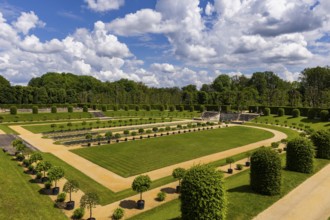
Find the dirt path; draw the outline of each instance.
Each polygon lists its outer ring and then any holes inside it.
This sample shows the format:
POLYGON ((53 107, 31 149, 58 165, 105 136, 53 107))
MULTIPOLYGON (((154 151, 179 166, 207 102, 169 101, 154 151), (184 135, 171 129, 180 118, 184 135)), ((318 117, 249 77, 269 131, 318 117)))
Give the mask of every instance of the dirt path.
MULTIPOLYGON (((68 147, 61 145, 55 145, 51 139, 44 139, 41 134, 33 134, 32 132, 28 131, 20 126, 16 125, 17 126, 9 126, 14 130, 20 133, 20 137, 43 152, 48 152, 53 154, 64 161, 82 172, 104 186, 115 192, 121 191, 130 187, 132 182, 136 176, 124 178, 81 157, 69 151, 68 147)), ((166 167, 146 173, 145 174, 149 175, 152 180, 154 180, 171 175, 173 170, 178 167, 188 168, 195 164, 203 163, 207 163, 228 157, 269 144, 287 137, 285 134, 274 130, 250 126, 246 126, 269 131, 275 134, 273 138, 257 142, 225 151, 206 156, 188 161, 166 167)))
POLYGON ((330 215, 330 165, 327 166, 304 182, 288 194, 256 217, 255 220, 300 220, 304 219, 313 220, 327 220, 330 215))

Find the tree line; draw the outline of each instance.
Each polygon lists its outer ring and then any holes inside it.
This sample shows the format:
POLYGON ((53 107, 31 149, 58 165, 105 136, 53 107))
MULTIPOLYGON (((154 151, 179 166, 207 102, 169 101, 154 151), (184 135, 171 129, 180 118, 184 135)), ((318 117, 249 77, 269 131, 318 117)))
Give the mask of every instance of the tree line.
POLYGON ((203 84, 199 90, 196 85, 189 84, 183 87, 161 88, 148 87, 141 82, 136 82, 127 79, 123 79, 113 82, 103 82, 91 76, 82 76, 69 73, 57 73, 53 72, 47 73, 39 77, 33 78, 29 81, 27 86, 16 85, 12 86, 8 80, 0 75, 0 104, 46 104, 69 103, 118 104, 117 105, 127 104, 176 105, 231 105, 240 108, 244 108, 251 105, 305 107, 325 108, 330 106, 330 67, 316 67, 314 68, 308 68, 302 71, 298 81, 290 82, 282 79, 273 72, 254 72, 250 78, 243 75, 239 76, 231 76, 224 74, 217 76, 211 84, 203 84))

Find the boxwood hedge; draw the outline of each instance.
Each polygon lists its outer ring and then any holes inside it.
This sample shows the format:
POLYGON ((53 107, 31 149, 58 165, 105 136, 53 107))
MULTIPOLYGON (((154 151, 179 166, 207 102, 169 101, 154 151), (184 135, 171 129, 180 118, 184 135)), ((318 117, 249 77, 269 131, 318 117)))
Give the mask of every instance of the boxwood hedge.
POLYGON ((311 135, 311 139, 314 144, 316 148, 316 156, 317 158, 330 159, 330 131, 322 130, 320 130, 315 132, 311 135))

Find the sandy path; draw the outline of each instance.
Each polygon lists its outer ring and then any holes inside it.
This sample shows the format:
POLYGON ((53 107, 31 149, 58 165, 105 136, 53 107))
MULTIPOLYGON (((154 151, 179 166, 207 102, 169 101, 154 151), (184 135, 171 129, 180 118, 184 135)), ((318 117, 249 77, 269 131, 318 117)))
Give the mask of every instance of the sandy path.
POLYGON ((0 128, 0 135, 3 134, 7 134, 2 130, 0 128))
MULTIPOLYGON (((21 134, 20 137, 43 152, 49 152, 66 162, 101 184, 115 192, 121 191, 130 187, 132 182, 136 176, 126 178, 122 177, 83 158, 67 150, 69 150, 66 146, 53 144, 51 139, 44 139, 41 134, 35 134, 17 125, 9 127, 21 134)), ((188 168, 195 164, 203 163, 207 163, 228 157, 235 155, 239 153, 257 148, 261 146, 268 145, 273 142, 286 138, 285 134, 274 130, 250 126, 246 126, 273 132, 275 137, 236 148, 202 157, 166 167, 146 173, 153 180, 172 175, 173 169, 179 167, 188 168)))
POLYGON ((313 220, 326 220, 330 215, 330 165, 327 166, 304 182, 288 194, 256 217, 255 220, 300 220, 304 219, 313 220))

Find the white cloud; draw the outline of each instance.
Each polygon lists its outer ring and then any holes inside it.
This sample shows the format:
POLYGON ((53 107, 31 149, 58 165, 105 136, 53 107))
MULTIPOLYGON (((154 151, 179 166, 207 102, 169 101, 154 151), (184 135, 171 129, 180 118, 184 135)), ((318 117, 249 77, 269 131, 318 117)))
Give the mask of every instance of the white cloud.
POLYGON ((208 2, 205 8, 205 13, 207 16, 211 16, 215 10, 213 5, 209 2, 208 2))
POLYGON ((120 7, 124 5, 125 1, 123 0, 85 0, 85 1, 88 5, 89 8, 94 11, 99 12, 103 12, 112 10, 116 10, 120 8, 120 7))
POLYGON ((27 34, 28 34, 31 29, 38 27, 44 27, 45 25, 45 23, 39 20, 38 16, 32 11, 28 13, 24 12, 22 12, 20 17, 18 18, 16 22, 13 23, 13 26, 19 31, 17 32, 21 32, 26 35, 27 34))

